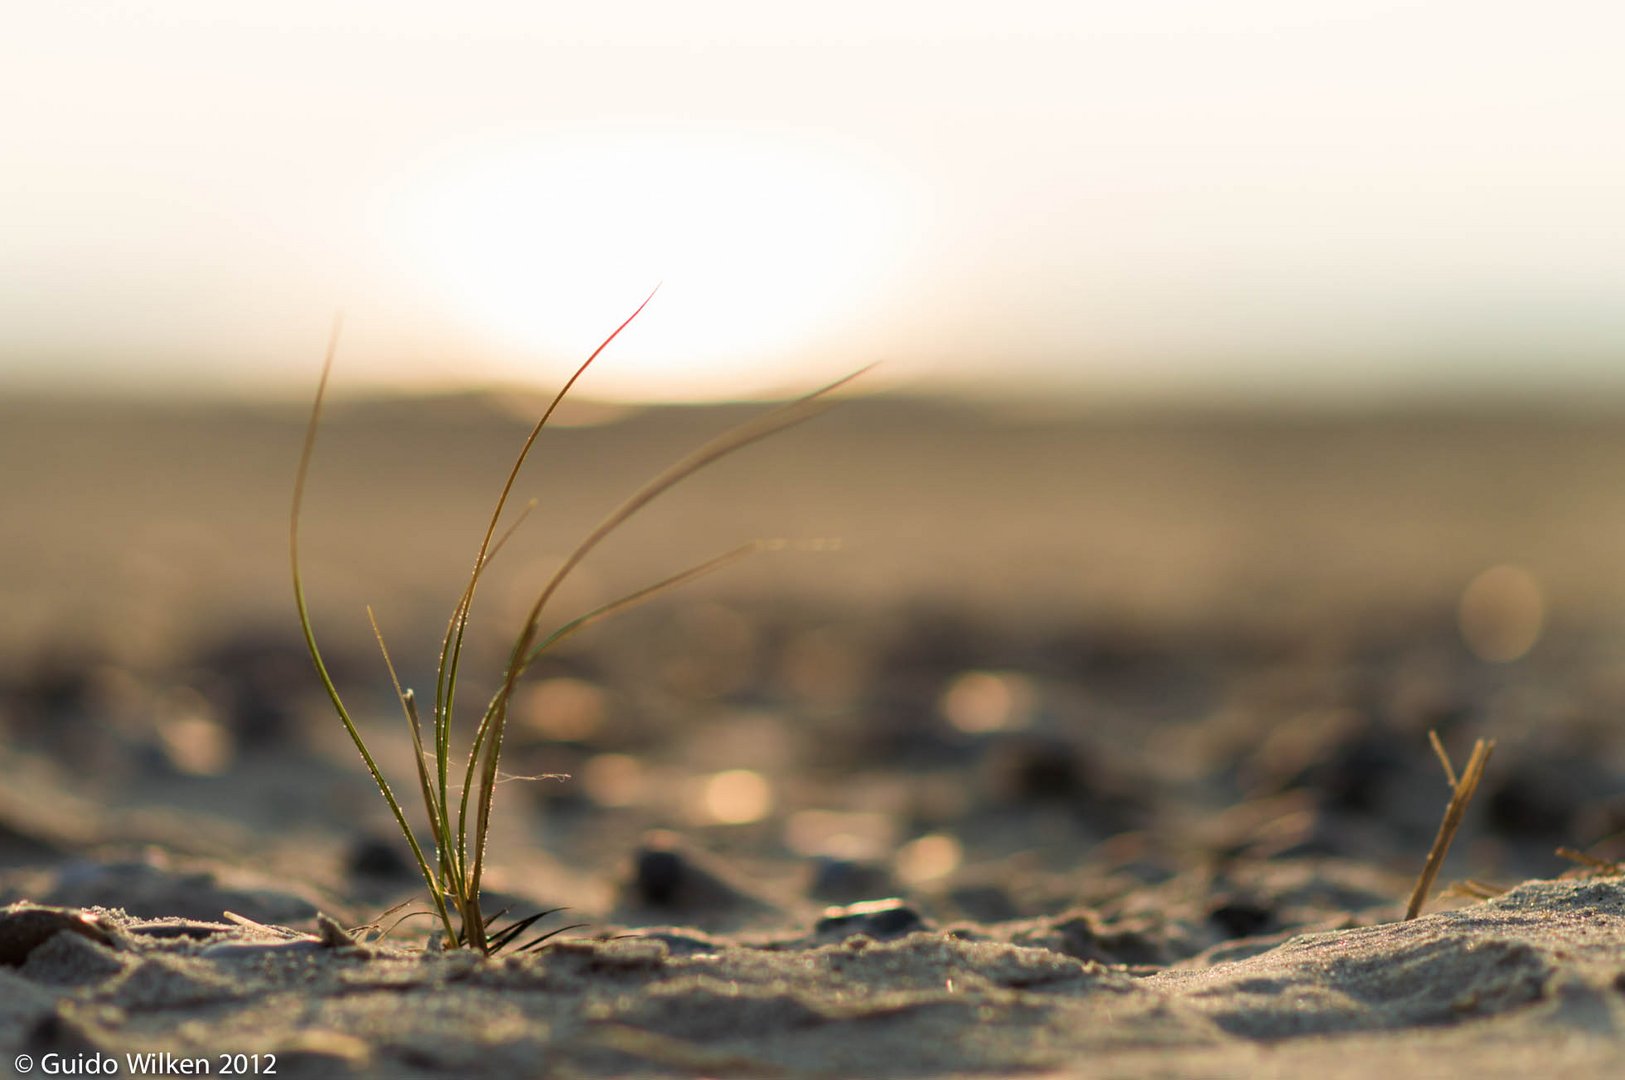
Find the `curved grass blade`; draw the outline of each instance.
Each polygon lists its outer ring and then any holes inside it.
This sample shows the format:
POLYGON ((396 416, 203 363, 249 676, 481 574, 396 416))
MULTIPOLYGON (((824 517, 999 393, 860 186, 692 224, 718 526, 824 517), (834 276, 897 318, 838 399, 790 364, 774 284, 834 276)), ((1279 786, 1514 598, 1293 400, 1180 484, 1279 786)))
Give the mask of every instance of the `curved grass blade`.
MULTIPOLYGON (((637 606, 668 590, 673 589, 716 571, 755 553, 773 548, 776 544, 770 541, 757 541, 739 547, 588 612, 561 626, 540 643, 534 646, 526 658, 520 673, 550 648, 594 623, 637 606)), ((492 714, 488 709, 476 734, 468 758, 459 813, 459 822, 466 819, 468 794, 473 788, 476 763, 490 731, 492 714)), ((544 774, 542 778, 549 778, 558 774, 544 774)))
POLYGON ((411 689, 403 689, 373 609, 368 605, 365 611, 382 656, 394 690, 404 712, 412 742, 425 807, 430 819, 430 824, 437 828, 442 815, 431 785, 424 756, 420 721, 415 704, 415 695, 411 689))
MULTIPOLYGON (((468 918, 459 883, 465 879, 460 859, 461 846, 452 838, 450 818, 428 775, 420 732, 421 726, 411 690, 402 691, 379 628, 374 620, 373 627, 397 693, 407 711, 420 778, 423 788, 422 795, 437 836, 439 871, 441 878, 456 894, 458 907, 464 918, 468 918)), ((483 560, 488 565, 498 554, 537 506, 536 500, 531 498, 519 515, 491 545, 483 560)), ((439 764, 442 758, 442 726, 436 717, 436 774, 441 772, 439 764)), ((370 607, 367 614, 372 618, 370 607)))
POLYGON ((757 553, 778 547, 774 541, 755 541, 733 549, 588 612, 561 626, 535 646, 525 659, 519 675, 546 651, 576 633, 602 620, 636 607, 669 590, 677 588, 722 569, 757 553))
POLYGON ((426 881, 448 935, 453 934, 451 921, 435 877, 398 802, 354 722, 329 672, 315 636, 303 587, 299 551, 299 528, 303 499, 327 387, 336 352, 341 323, 336 320, 332 330, 315 399, 303 442, 296 474, 290 517, 290 559, 293 589, 302 633, 319 678, 335 710, 400 828, 426 881))
MULTIPOLYGON (((546 917, 567 909, 563 907, 559 907, 539 912, 514 922, 490 935, 488 939, 490 951, 494 953, 501 950, 535 923, 546 917)), ((487 929, 500 917, 500 913, 488 920, 487 929)))
POLYGON ((466 587, 455 606, 442 649, 438 671, 436 699, 436 751, 440 799, 444 805, 447 798, 446 765, 449 759, 450 722, 468 618, 480 578, 489 560, 492 539, 518 476, 537 440, 559 406, 580 378, 604 351, 644 310, 659 290, 658 284, 629 316, 605 338, 560 388, 526 438, 509 471, 495 505, 466 587))
POLYGON ((591 924, 585 923, 579 924, 570 924, 542 934, 516 949, 516 953, 524 953, 537 949, 559 935, 571 930, 585 928, 591 924))
MULTIPOLYGON (((497 530, 521 468, 560 403, 591 364, 652 300, 653 292, 567 379, 529 434, 508 473, 482 540, 468 581, 455 606, 442 643, 436 677, 433 776, 425 756, 421 722, 412 691, 403 688, 371 608, 367 614, 409 726, 421 797, 435 833, 437 865, 432 869, 400 805, 340 697, 317 644, 304 593, 299 560, 299 527, 303 497, 336 348, 337 323, 326 355, 297 470, 290 519, 290 562, 301 628, 321 682, 409 846, 430 891, 448 945, 473 947, 488 955, 515 942, 545 911, 493 932, 497 916, 485 919, 479 907, 484 858, 508 708, 519 677, 541 653, 594 623, 772 545, 759 542, 739 547, 590 611, 562 625, 538 643, 541 615, 565 579, 595 547, 655 498, 694 473, 732 453, 813 416, 830 406, 823 398, 858 375, 859 371, 716 437, 645 484, 578 543, 538 595, 512 647, 501 685, 482 715, 467 762, 453 828, 449 774, 451 723, 461 658, 473 600, 484 571, 533 508, 535 501, 498 538, 497 530), (478 772, 480 791, 476 817, 470 830, 468 801, 478 772), (459 914, 461 927, 452 926, 451 907, 459 914), (473 856, 467 853, 472 830, 473 856)), ((571 926, 534 938, 518 951, 534 949, 571 926)))
MULTIPOLYGON (((403 688, 372 608, 368 606, 366 610, 395 692, 403 708, 412 742, 421 795, 437 844, 437 871, 444 890, 446 882, 457 880, 461 869, 452 865, 455 849, 451 842, 449 816, 437 799, 425 758, 421 734, 421 724, 412 690, 403 688)), ((459 915, 466 919, 466 913, 459 902, 459 915)))
MULTIPOLYGON (((719 435, 647 482, 580 542, 546 584, 531 608, 512 650, 502 686, 482 720, 481 728, 489 727, 480 774, 480 795, 474 831, 475 842, 469 881, 470 891, 477 896, 482 878, 484 849, 509 700, 536 641, 541 614, 562 583, 593 549, 641 509, 686 478, 729 455, 821 413, 832 405, 827 396, 869 370, 872 364, 719 435)), ((466 838, 468 787, 466 783, 459 812, 459 836, 466 838)), ((471 771, 478 760, 471 754, 468 765, 471 771)))

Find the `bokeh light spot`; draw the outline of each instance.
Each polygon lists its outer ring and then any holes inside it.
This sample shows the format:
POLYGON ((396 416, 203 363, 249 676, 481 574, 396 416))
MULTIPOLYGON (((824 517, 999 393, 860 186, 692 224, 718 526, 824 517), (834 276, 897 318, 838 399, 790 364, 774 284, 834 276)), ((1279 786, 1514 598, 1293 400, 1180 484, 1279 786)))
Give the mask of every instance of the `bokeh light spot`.
POLYGON ((957 839, 945 833, 936 833, 919 837, 900 848, 896 856, 896 873, 899 880, 907 885, 918 885, 945 877, 957 869, 963 860, 963 848, 957 839))
POLYGON ((1035 697, 1030 681, 1021 675, 983 671, 969 671, 956 676, 944 692, 940 701, 940 709, 951 725, 966 733, 982 733, 1024 726, 1029 718, 1035 697))
POLYGON ((732 769, 715 774, 706 781, 703 791, 703 805, 708 816, 714 821, 726 824, 744 824, 761 820, 772 810, 774 798, 771 786, 761 774, 749 769, 732 769))
POLYGON ((1540 638, 1545 622, 1545 600, 1539 584, 1527 570, 1513 565, 1498 565, 1482 572, 1469 583, 1460 600, 1458 616, 1460 629, 1467 646, 1481 659, 1493 662, 1510 662, 1526 654, 1540 638))
POLYGON ((527 729, 545 738, 558 741, 583 741, 596 733, 602 724, 605 712, 604 693, 599 687, 582 680, 564 676, 540 681, 522 692, 519 712, 527 729))
POLYGON ((785 826, 785 843, 788 848, 800 855, 808 857, 825 857, 860 860, 879 858, 896 844, 897 820, 893 815, 867 811, 843 811, 810 809, 797 812, 790 816, 785 826))
POLYGON ((184 773, 201 776, 218 775, 229 769, 235 755, 235 741, 230 733, 219 721, 214 710, 203 695, 191 687, 176 687, 161 694, 156 703, 156 732, 164 753, 174 767, 184 773))
POLYGON ((629 755, 614 753, 604 753, 590 757, 581 770, 581 783, 589 798, 602 807, 622 807, 634 805, 642 801, 647 785, 646 769, 641 761, 629 755))

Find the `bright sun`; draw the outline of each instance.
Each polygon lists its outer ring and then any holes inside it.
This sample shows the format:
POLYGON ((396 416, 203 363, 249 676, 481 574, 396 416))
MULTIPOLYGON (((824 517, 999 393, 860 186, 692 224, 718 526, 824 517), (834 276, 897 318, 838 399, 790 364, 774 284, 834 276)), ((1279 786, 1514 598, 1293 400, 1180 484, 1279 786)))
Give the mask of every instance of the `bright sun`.
POLYGON ((405 201, 405 230, 436 290, 450 299, 455 315, 500 352, 523 355, 526 369, 502 374, 535 375, 537 362, 584 355, 659 282, 660 297, 616 344, 615 362, 594 375, 594 392, 702 396, 793 383, 803 376, 789 365, 812 358, 880 304, 908 241, 910 206, 878 172, 848 158, 768 137, 746 139, 674 135, 573 138, 466 159, 434 175, 405 201))

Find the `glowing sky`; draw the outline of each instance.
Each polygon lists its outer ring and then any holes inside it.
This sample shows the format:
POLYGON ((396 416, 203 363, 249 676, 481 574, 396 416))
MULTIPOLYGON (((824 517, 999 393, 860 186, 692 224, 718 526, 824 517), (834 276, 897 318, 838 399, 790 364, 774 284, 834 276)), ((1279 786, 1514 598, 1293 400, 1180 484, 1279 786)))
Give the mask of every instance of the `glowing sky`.
POLYGON ((1054 3, 470 3, 170 0, 162 4, 42 2, 8 12, 0 56, 0 387, 307 389, 334 309, 347 312, 341 381, 553 380, 661 280, 661 296, 584 388, 590 394, 688 396, 792 388, 879 358, 889 381, 936 387, 984 380, 1096 390, 1334 391, 1513 384, 1612 386, 1625 343, 1625 141, 1618 138, 1625 9, 1609 3, 1154 0, 1054 3))

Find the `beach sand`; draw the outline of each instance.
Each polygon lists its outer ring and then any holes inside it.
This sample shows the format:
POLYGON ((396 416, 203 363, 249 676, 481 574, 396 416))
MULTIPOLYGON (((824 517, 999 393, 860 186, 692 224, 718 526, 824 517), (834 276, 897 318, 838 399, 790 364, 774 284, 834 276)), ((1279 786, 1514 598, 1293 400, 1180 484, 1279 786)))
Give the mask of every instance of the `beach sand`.
MULTIPOLYGON (((600 553, 560 599, 560 619, 754 537, 798 541, 591 630, 543 663, 515 709, 491 839, 487 905, 555 937, 490 959, 431 949, 421 880, 302 654, 286 576, 286 513, 302 418, 299 407, 0 401, 6 513, 0 544, 0 770, 0 1070, 93 1063, 245 1069, 301 1077, 667 1075, 1618 1076, 1625 1066, 1625 846, 1625 570, 1625 419, 1598 412, 1094 413, 881 399, 851 402, 675 491, 600 553), (1498 740, 1487 775, 1422 919, 1399 921, 1451 791, 1427 742, 1435 729, 1459 768, 1475 738, 1498 740)), ((361 607, 374 605, 408 685, 431 686, 438 638, 533 399, 492 394, 337 405, 318 449, 306 519, 307 588, 337 676, 398 790, 411 789, 411 754, 361 607)), ((491 570, 469 643, 466 702, 490 692, 508 635, 567 546, 645 477, 748 409, 582 409, 547 437, 519 492, 540 506, 491 570)))

